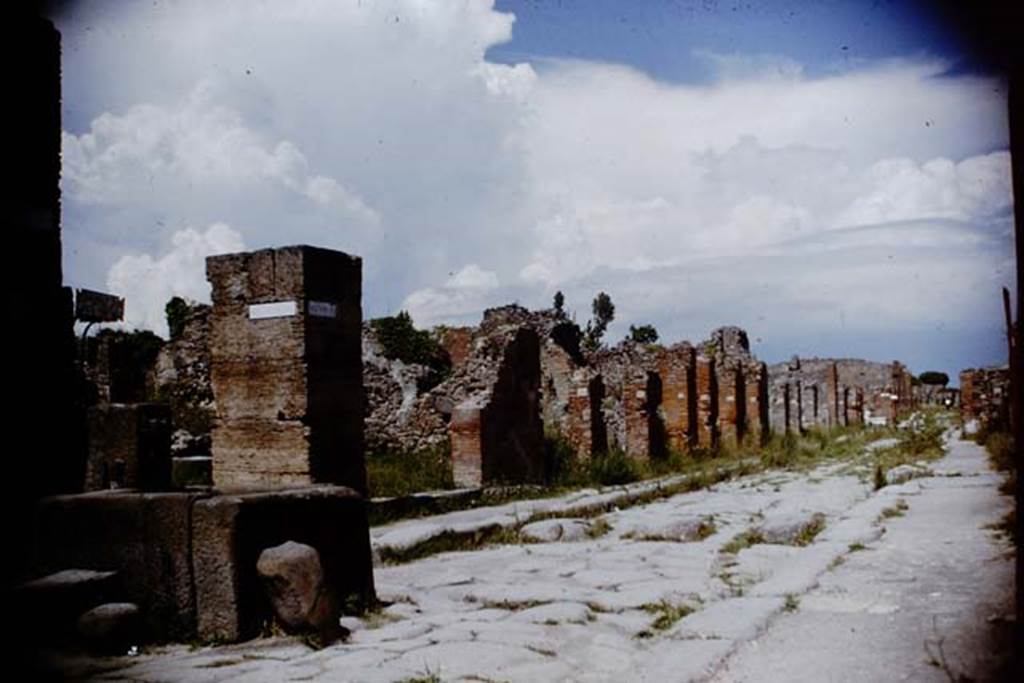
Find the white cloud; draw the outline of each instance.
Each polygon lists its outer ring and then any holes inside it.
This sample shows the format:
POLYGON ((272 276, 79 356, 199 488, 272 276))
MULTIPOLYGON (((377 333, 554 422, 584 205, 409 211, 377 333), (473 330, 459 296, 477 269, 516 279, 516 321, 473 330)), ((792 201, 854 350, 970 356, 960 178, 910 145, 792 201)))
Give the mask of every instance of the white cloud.
POLYGON ((366 313, 381 316, 405 305, 422 324, 478 318, 482 308, 517 296, 528 305, 544 305, 558 288, 573 302, 588 302, 598 289, 612 293, 621 323, 656 322, 663 333, 698 335, 717 323, 745 322, 754 335, 784 320, 791 339, 836 319, 834 301, 843 301, 843 329, 855 337, 885 318, 896 328, 921 329, 934 309, 956 310, 957 325, 979 327, 988 317, 987 290, 1006 245, 1010 203, 1005 91, 998 78, 948 74, 942 61, 917 58, 871 63, 813 78, 787 56, 703 55, 717 77, 708 85, 661 83, 627 66, 558 60, 511 66, 486 61, 487 48, 510 38, 514 19, 485 0, 455 3, 420 0, 351 3, 311 0, 263 3, 185 0, 154 5, 93 2, 65 24, 65 221, 69 276, 81 285, 101 277, 126 253, 160 253, 173 234, 188 226, 224 222, 242 227, 249 248, 308 241, 364 256, 366 313))
POLYGON ((485 307, 499 302, 494 297, 500 285, 498 276, 495 272, 486 270, 474 263, 465 266, 451 275, 442 287, 420 289, 410 294, 403 303, 403 308, 408 311, 414 320, 420 325, 431 326, 442 322, 456 320, 461 322, 470 321, 479 317, 485 307))
POLYGON ((164 307, 168 300, 175 295, 201 302, 210 302, 209 286, 205 276, 205 258, 211 255, 244 251, 245 245, 240 233, 225 224, 213 224, 203 232, 190 228, 173 233, 169 250, 154 258, 149 254, 125 254, 111 267, 107 276, 107 287, 110 292, 125 298, 125 322, 130 326, 150 329, 166 337, 167 329, 164 307))

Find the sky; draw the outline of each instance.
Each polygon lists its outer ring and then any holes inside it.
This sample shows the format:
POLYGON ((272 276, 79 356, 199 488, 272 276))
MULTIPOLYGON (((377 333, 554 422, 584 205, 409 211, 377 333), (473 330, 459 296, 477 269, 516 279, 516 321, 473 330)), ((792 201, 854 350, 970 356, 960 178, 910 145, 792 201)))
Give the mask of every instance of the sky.
POLYGON ((1014 283, 1011 191, 1005 81, 972 58, 954 28, 918 2, 672 2, 429 0, 159 0, 143 3, 85 0, 65 4, 53 17, 63 35, 63 232, 66 282, 124 295, 128 324, 167 333, 162 307, 173 294, 209 301, 203 261, 210 254, 303 243, 338 249, 363 257, 365 317, 409 311, 418 325, 475 324, 486 307, 511 303, 546 308, 557 290, 582 324, 598 291, 610 293, 617 313, 606 338, 616 343, 632 325, 654 324, 664 341, 701 340, 721 324, 745 327, 760 358, 772 362, 798 355, 901 359, 917 372, 1001 363, 1005 357, 1000 288, 1014 283))

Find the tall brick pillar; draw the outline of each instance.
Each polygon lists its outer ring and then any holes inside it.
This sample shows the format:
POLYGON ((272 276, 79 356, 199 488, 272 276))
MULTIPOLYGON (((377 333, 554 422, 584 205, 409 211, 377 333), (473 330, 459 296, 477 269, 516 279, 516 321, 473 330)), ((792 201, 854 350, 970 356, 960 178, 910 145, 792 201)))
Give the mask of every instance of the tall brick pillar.
POLYGON ((743 436, 742 431, 745 409, 743 381, 740 365, 727 362, 721 365, 718 372, 718 418, 720 443, 730 447, 738 446, 743 436))
POLYGON ((364 493, 366 488, 363 452, 363 402, 361 345, 361 259, 340 252, 306 246, 295 246, 207 258, 207 277, 212 286, 211 335, 211 378, 218 413, 212 435, 214 485, 224 489, 263 489, 324 483, 344 484, 364 493))
POLYGON ((541 376, 539 339, 535 331, 522 326, 490 337, 497 363, 491 385, 463 401, 454 410, 449 428, 453 474, 456 486, 471 487, 502 483, 538 482, 543 476, 543 428, 539 400, 541 376))
POLYGON ((805 430, 805 426, 803 408, 803 390, 802 381, 797 380, 795 384, 794 398, 795 406, 795 422, 798 432, 802 434, 805 430))
POLYGON ((659 361, 659 374, 662 380, 662 408, 667 448, 675 452, 688 451, 696 434, 696 401, 695 352, 692 346, 684 342, 666 349, 659 361))
POLYGON ((745 440, 751 444, 758 445, 763 445, 767 439, 769 428, 768 379, 767 366, 763 363, 758 361, 751 361, 744 368, 744 389, 746 397, 746 407, 745 440))
POLYGON ((783 385, 784 418, 784 430, 788 435, 792 428, 791 401, 790 397, 791 391, 791 387, 788 382, 783 385))
POLYGON ((585 460, 596 454, 607 452, 607 436, 601 407, 605 394, 604 384, 601 375, 592 375, 585 369, 576 369, 571 378, 571 392, 568 398, 567 434, 569 441, 575 445, 578 458, 585 460))
POLYGON ((707 448, 714 448, 718 442, 718 391, 715 362, 713 358, 698 354, 696 361, 697 421, 697 442, 700 447, 707 448))
POLYGON ((858 388, 851 388, 847 397, 846 425, 859 425, 863 423, 863 412, 864 394, 862 390, 858 388))
POLYGON ((662 398, 662 381, 657 373, 639 370, 623 385, 623 397, 625 413, 626 453, 630 458, 645 459, 663 456, 665 445, 665 430, 659 410, 662 398))
POLYGON ((836 363, 833 362, 829 365, 827 373, 828 428, 838 427, 841 423, 840 414, 840 402, 838 376, 838 368, 836 363))

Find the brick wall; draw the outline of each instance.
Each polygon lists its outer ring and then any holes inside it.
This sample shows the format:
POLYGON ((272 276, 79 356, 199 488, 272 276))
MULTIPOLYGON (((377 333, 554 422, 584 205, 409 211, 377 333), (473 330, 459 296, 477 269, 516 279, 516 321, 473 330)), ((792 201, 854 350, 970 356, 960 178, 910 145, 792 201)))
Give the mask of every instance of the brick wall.
POLYGON ((363 402, 361 345, 361 259, 343 253, 304 246, 297 246, 207 258, 207 276, 211 284, 213 304, 210 317, 211 378, 217 407, 217 418, 212 434, 214 484, 223 488, 270 488, 321 483, 344 484, 365 492, 365 469, 363 459, 363 402))

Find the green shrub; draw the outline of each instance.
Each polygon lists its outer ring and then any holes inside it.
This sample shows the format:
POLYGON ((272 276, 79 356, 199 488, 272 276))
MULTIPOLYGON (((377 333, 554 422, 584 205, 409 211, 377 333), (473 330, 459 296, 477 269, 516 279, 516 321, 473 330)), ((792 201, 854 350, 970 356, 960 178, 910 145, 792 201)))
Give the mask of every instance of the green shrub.
POLYGON ((184 329, 190 306, 189 302, 179 296, 174 296, 169 300, 165 306, 165 314, 169 332, 170 339, 174 340, 180 337, 184 329))
POLYGON ((557 487, 567 487, 582 486, 588 484, 586 471, 577 460, 575 448, 571 442, 557 431, 545 430, 544 441, 544 477, 547 484, 557 487))
POLYGON ((633 482, 641 479, 643 475, 642 466, 635 460, 627 456, 623 451, 615 449, 605 454, 593 456, 588 463, 588 477, 590 481, 602 485, 619 485, 633 482))
POLYGON ((428 331, 416 329, 408 312, 403 311, 394 316, 378 318, 370 320, 370 326, 382 348, 385 357, 392 360, 396 359, 409 364, 417 364, 427 366, 432 372, 421 382, 420 391, 427 391, 443 381, 451 373, 451 361, 446 351, 428 331))
POLYGON ((995 431, 988 434, 984 442, 984 446, 988 453, 990 461, 995 469, 1007 472, 1015 470, 1014 453, 1014 443, 1012 435, 1007 432, 995 431))
POLYGON ((922 412, 911 418, 899 437, 899 448, 908 456, 936 457, 943 452, 943 426, 932 412, 922 412))
POLYGON ((431 448, 417 451, 393 450, 384 450, 368 453, 366 459, 367 480, 370 495, 376 497, 402 496, 425 491, 450 489, 454 488, 454 483, 450 458, 450 444, 446 440, 431 448))

